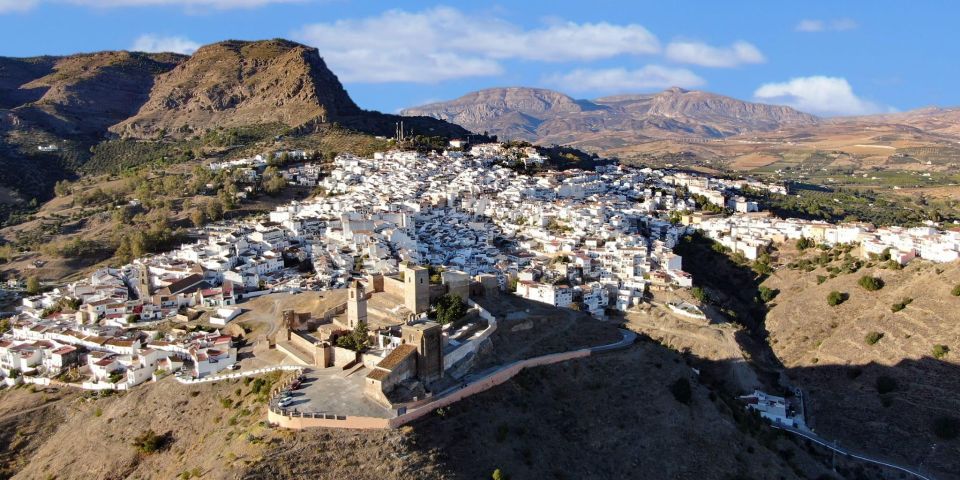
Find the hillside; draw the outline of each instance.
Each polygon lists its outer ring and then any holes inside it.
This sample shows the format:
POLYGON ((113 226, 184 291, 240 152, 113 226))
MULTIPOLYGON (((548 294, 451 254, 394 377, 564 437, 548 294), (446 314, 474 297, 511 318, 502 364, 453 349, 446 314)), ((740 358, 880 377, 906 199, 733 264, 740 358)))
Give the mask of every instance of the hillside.
MULTIPOLYGON (((224 148, 244 147, 279 135, 310 138, 335 126, 370 135, 393 135, 399 116, 364 110, 357 106, 314 48, 284 40, 226 41, 199 48, 192 56, 118 51, 54 57, 14 58, 0 57, 0 219, 32 210, 32 200, 42 202, 50 198, 56 181, 76 178, 85 172, 117 171, 158 159, 192 159, 191 154, 224 153, 224 148), (92 157, 96 160, 92 168, 83 168, 92 157), (49 152, 37 149, 53 145, 49 152)), ((461 127, 431 118, 404 119, 408 137, 462 137, 470 133, 461 127)))
POLYGON ((847 445, 858 445, 914 465, 922 464, 934 471, 960 473, 960 440, 944 441, 933 434, 934 423, 944 416, 958 417, 960 398, 955 393, 960 390, 960 324, 957 313, 960 308, 960 299, 950 292, 960 281, 960 263, 940 265, 917 261, 899 271, 868 264, 856 273, 838 275, 834 278, 822 267, 810 271, 782 269, 765 281, 763 285, 780 291, 766 318, 770 346, 794 382, 807 388, 813 427, 847 445), (881 278, 885 284, 881 290, 870 292, 859 286, 858 281, 864 274, 881 278), (848 300, 835 307, 828 306, 827 296, 831 290, 849 294, 848 300), (880 377, 892 377, 894 385, 889 394, 878 391, 880 377), (936 344, 947 345, 952 351, 942 359, 933 358, 933 349, 936 344), (902 310, 892 311, 906 299, 910 299, 902 310))
MULTIPOLYGON (((650 479, 815 478, 826 473, 829 456, 777 435, 700 385, 679 355, 651 342, 624 351, 527 371, 506 383, 396 431, 319 430, 298 432, 266 428, 261 422, 263 410, 251 383, 231 382, 185 388, 170 379, 126 393, 98 399, 68 391, 62 401, 52 391, 31 393, 28 387, 0 393, 4 431, 19 440, 4 466, 21 468, 13 478, 42 478, 48 472, 58 472, 57 478, 173 478, 180 474, 211 479, 309 478, 405 479, 411 478, 486 479, 498 467, 512 478, 617 478, 642 476, 650 479), (138 453, 131 442, 148 428, 166 439, 155 453, 138 453), (678 402, 668 387, 679 378, 690 378, 693 388, 689 405, 678 402), (22 412, 46 399, 41 411, 22 412)), ((841 471, 853 473, 853 469, 841 463, 841 471)))
POLYGON ((315 49, 283 40, 257 42, 228 41, 201 47, 189 58, 170 71, 158 76, 147 101, 138 111, 110 129, 114 132, 134 137, 152 137, 162 130, 178 137, 207 129, 276 122, 295 127, 312 120, 326 118, 333 120, 341 116, 356 115, 359 111, 336 77, 326 66, 315 49))
POLYGON ((543 89, 525 88, 497 88, 473 92, 451 101, 431 104, 404 110, 402 115, 426 115, 456 123, 474 131, 487 131, 507 139, 518 139, 547 144, 569 144, 606 148, 650 139, 690 137, 720 138, 749 131, 768 131, 791 125, 811 125, 819 122, 816 117, 785 107, 751 103, 705 92, 673 88, 652 95, 625 95, 588 100, 576 100, 561 93, 543 89))

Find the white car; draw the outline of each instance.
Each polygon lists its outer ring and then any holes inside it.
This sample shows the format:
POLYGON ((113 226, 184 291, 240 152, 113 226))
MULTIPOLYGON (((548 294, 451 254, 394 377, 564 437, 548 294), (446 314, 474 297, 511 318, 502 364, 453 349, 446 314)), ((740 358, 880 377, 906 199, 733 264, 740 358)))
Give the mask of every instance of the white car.
POLYGON ((278 406, 282 408, 285 407, 290 406, 288 405, 292 404, 293 400, 292 398, 283 398, 285 399, 281 399, 278 403, 278 406))

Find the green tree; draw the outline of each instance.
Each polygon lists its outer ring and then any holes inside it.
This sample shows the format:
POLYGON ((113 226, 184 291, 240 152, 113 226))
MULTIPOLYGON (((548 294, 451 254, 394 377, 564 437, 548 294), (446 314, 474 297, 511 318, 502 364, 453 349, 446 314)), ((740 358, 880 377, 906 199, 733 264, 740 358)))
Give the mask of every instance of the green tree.
POLYGON ((894 378, 884 375, 882 375, 876 378, 876 388, 879 394, 884 394, 892 392, 898 390, 898 382, 894 378))
POLYGON ((39 279, 35 276, 31 276, 27 278, 25 288, 27 294, 31 295, 35 295, 40 293, 40 283, 39 279))
POLYGON ((203 226, 207 221, 207 217, 205 212, 199 208, 195 208, 191 213, 191 220, 194 226, 198 228, 203 226))
POLYGON ((163 449, 167 442, 167 436, 156 434, 152 429, 148 429, 134 438, 132 445, 136 448, 138 452, 145 454, 151 454, 159 451, 163 449))
POLYGON ((943 440, 952 440, 960 436, 960 420, 955 417, 943 415, 934 419, 932 429, 934 434, 939 438, 943 440))
POLYGON ((691 290, 691 294, 698 302, 703 303, 707 302, 709 298, 706 292, 700 287, 692 287, 691 290))
POLYGON ((832 291, 828 294, 827 301, 828 305, 832 306, 836 306, 846 301, 848 297, 847 294, 836 291, 832 291))
POLYGON ((435 300, 434 305, 437 322, 443 325, 448 323, 455 322, 463 317, 467 311, 467 306, 459 296, 450 294, 445 294, 435 300))
POLYGON ((357 351, 363 351, 367 346, 369 341, 368 334, 368 325, 364 322, 359 322, 355 327, 353 331, 346 335, 339 337, 336 342, 339 347, 357 351))
POLYGON ((690 383, 688 379, 684 377, 680 377, 670 385, 670 390, 676 400, 681 403, 688 404, 692 401, 692 391, 690 383))
POLYGON ((815 242, 812 240, 805 237, 802 237, 796 241, 796 248, 801 251, 805 250, 814 246, 815 246, 815 242))
POLYGON ((779 290, 775 289, 771 289, 764 286, 760 286, 758 290, 758 297, 763 303, 767 303, 771 301, 779 294, 779 290))
POLYGON ((879 290, 883 288, 884 284, 883 280, 877 277, 870 276, 868 275, 864 275, 859 279, 858 284, 863 288, 868 291, 875 291, 879 290))

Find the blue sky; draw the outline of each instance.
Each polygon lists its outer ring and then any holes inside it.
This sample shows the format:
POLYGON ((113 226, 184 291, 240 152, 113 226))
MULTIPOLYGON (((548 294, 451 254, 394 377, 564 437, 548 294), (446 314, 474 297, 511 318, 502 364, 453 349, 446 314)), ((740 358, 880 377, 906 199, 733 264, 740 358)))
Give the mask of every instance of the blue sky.
POLYGON ((833 1, 756 2, 524 1, 517 4, 478 2, 391 2, 332 0, 0 0, 0 56, 25 56, 123 49, 191 51, 202 44, 228 39, 287 38, 316 46, 360 106, 392 113, 403 107, 456 97, 476 89, 499 86, 535 86, 555 89, 583 99, 612 94, 654 92, 673 85, 710 91, 748 100, 787 104, 819 115, 845 115, 907 110, 932 105, 959 106, 960 36, 954 25, 960 6, 954 2, 833 1))

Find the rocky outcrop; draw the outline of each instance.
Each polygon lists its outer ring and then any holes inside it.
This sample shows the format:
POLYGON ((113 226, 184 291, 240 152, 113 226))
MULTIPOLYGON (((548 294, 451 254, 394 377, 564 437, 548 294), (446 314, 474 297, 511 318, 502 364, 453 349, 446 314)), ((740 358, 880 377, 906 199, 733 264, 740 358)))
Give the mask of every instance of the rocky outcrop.
POLYGON ((329 70, 316 49, 285 40, 270 40, 253 42, 227 41, 202 47, 189 58, 170 71, 158 76, 147 101, 135 114, 111 128, 115 133, 138 137, 155 135, 159 130, 175 136, 218 127, 231 127, 256 124, 279 123, 294 127, 316 120, 334 121, 339 118, 357 116, 361 111, 351 99, 335 75, 329 70))

